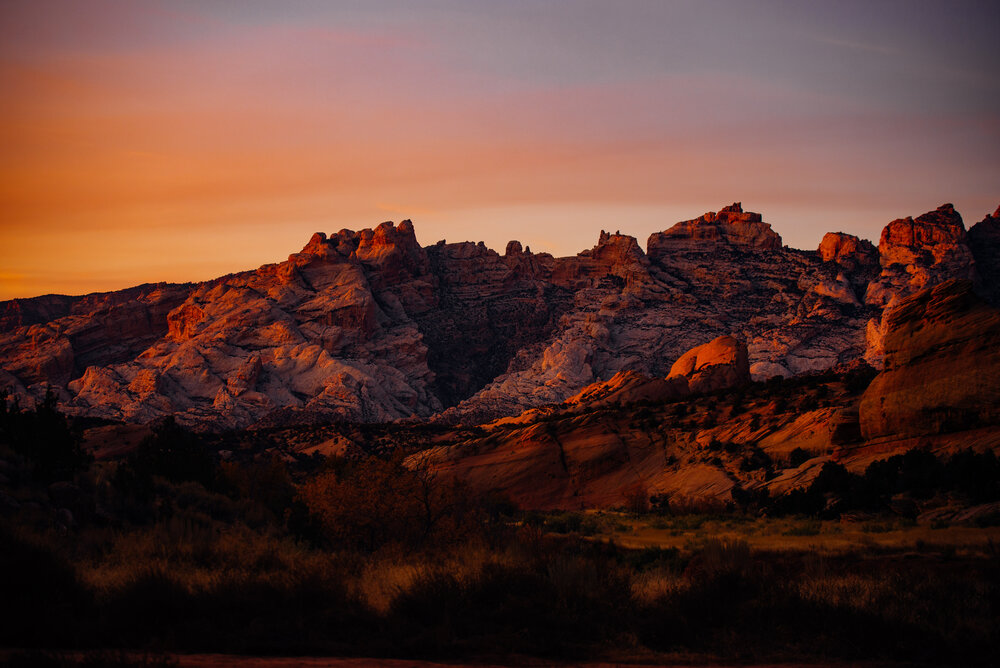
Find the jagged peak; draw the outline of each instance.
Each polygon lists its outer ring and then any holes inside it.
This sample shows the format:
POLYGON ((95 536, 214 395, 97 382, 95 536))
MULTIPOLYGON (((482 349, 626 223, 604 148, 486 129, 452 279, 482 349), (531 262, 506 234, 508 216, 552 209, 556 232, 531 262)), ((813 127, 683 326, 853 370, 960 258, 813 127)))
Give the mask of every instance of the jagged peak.
POLYGON ((679 222, 666 231, 652 234, 647 242, 647 253, 652 257, 661 257, 671 250, 711 250, 720 244, 768 250, 777 250, 783 246, 780 235, 773 231, 769 223, 764 223, 760 213, 744 211, 741 202, 736 202, 722 208, 718 213, 710 211, 695 219, 679 222))
POLYGON ((894 246, 932 246, 943 243, 965 243, 966 232, 962 218, 951 203, 946 203, 915 218, 909 217, 892 220, 882 231, 879 246, 881 252, 885 253, 886 248, 894 246))
POLYGON ((828 232, 824 236, 818 248, 818 252, 824 262, 852 260, 864 262, 877 262, 877 250, 871 242, 854 235, 842 232, 828 232))

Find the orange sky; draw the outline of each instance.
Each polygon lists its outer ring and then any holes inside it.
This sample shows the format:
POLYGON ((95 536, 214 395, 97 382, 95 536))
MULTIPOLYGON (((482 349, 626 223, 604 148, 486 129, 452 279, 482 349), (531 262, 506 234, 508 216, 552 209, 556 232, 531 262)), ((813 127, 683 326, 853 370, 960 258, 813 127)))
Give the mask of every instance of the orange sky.
POLYGON ((301 248, 312 232, 374 226, 383 220, 413 219, 420 242, 482 240, 500 251, 510 238, 562 256, 592 247, 602 227, 640 237, 737 200, 763 215, 791 246, 814 248, 825 231, 844 230, 876 239, 885 222, 954 201, 970 226, 1000 204, 1000 80, 984 20, 998 14, 989 3, 925 5, 940 11, 903 19, 846 2, 835 17, 823 5, 723 3, 602 3, 350 3, 24 2, 13 0, 0 8, 0 299, 54 292, 77 294, 153 281, 199 280, 280 260, 301 248))

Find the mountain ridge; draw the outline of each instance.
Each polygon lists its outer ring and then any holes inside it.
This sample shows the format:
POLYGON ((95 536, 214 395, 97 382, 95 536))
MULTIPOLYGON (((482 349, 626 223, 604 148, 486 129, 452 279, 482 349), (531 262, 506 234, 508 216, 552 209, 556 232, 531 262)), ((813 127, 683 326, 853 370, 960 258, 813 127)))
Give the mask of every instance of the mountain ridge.
POLYGON ((411 221, 328 235, 319 232, 285 261, 199 283, 149 285, 76 298, 48 296, 0 303, 0 382, 26 398, 39 398, 51 386, 69 413, 141 422, 173 413, 181 422, 213 428, 246 427, 266 421, 332 419, 379 421, 423 416, 454 422, 484 422, 542 404, 563 401, 588 385, 627 370, 662 377, 685 351, 727 334, 747 343, 752 377, 796 374, 862 358, 880 365, 885 309, 917 289, 951 278, 972 278, 987 298, 996 282, 996 262, 992 266, 994 215, 979 225, 989 234, 969 234, 950 203, 915 219, 900 219, 887 225, 878 246, 844 233, 828 233, 817 251, 790 250, 760 215, 734 204, 651 235, 644 251, 633 236, 601 232, 595 247, 565 258, 530 251, 514 241, 502 256, 479 242, 443 243, 420 247, 411 221), (973 257, 986 257, 982 276, 973 257))

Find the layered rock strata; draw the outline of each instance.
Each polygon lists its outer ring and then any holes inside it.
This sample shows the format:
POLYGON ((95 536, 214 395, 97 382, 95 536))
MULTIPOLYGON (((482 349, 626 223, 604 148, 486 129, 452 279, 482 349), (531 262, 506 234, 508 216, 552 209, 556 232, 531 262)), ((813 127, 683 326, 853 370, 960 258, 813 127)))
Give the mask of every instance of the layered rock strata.
POLYGON ((867 389, 860 404, 861 433, 867 439, 914 436, 962 430, 1000 422, 1000 310, 991 307, 974 294, 971 281, 951 280, 921 292, 898 303, 886 316, 887 323, 885 368, 867 389))
POLYGON ((973 278, 983 291, 996 284, 994 273, 978 275, 973 257, 995 273, 994 223, 985 221, 967 236, 959 216, 949 204, 921 217, 890 222, 878 247, 846 234, 827 235, 817 252, 790 249, 760 216, 737 203, 650 236, 645 251, 632 236, 602 232, 593 248, 563 259, 531 251, 512 241, 502 256, 478 242, 419 246, 411 222, 317 235, 284 262, 194 285, 159 285, 79 297, 50 296, 0 303, 0 383, 27 397, 41 397, 51 385, 67 412, 140 422, 174 413, 184 423, 220 428, 333 419, 376 421, 437 415, 443 421, 474 423, 517 414, 530 407, 560 403, 590 385, 626 372, 663 379, 682 352, 727 334, 746 342, 751 377, 789 376, 866 357, 879 365, 885 328, 883 309, 918 289, 951 278, 973 278))

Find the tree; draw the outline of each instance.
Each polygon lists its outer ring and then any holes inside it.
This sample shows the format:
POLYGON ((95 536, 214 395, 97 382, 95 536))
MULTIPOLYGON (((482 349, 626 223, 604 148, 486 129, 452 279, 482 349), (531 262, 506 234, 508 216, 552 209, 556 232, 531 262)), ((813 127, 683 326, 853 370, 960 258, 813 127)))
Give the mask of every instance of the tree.
POLYGON ((373 457, 320 474, 302 486, 298 499, 303 502, 327 545, 372 551, 389 544, 398 544, 414 547, 433 542, 446 542, 456 540, 477 523, 479 510, 464 486, 457 481, 441 479, 426 471, 406 469, 399 456, 389 460, 373 457))
POLYGON ((86 469, 92 459, 82 449, 80 436, 69 425, 65 417, 56 408, 57 400, 55 394, 49 388, 43 401, 32 410, 22 410, 16 400, 9 405, 6 390, 0 394, 0 442, 7 442, 13 450, 28 459, 34 466, 33 473, 36 478, 44 481, 67 480, 72 478, 76 472, 86 469))

